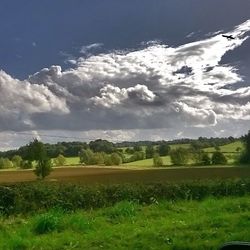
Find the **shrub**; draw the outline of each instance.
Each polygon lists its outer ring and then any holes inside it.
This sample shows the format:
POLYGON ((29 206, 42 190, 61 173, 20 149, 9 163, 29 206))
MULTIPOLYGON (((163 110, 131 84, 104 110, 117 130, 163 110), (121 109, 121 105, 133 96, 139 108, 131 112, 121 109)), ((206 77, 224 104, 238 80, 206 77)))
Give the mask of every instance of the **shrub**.
POLYGON ((159 154, 154 154, 153 161, 153 165, 154 167, 158 167, 163 166, 163 161, 161 157, 160 158, 159 154))
POLYGON ((13 163, 7 158, 0 158, 0 169, 2 169, 7 168, 5 169, 12 168, 13 167, 13 163))
POLYGON ((56 166, 64 166, 66 163, 66 158, 61 154, 59 154, 53 161, 56 166))
POLYGON ((39 178, 43 179, 47 176, 49 175, 52 170, 52 163, 50 159, 45 159, 38 161, 35 169, 34 172, 37 176, 39 178))
POLYGON ((43 214, 42 214, 36 217, 34 223, 34 232, 37 234, 45 234, 53 231, 57 231, 62 228, 62 216, 57 212, 52 212, 54 211, 43 214))
POLYGON ((213 153, 211 160, 212 164, 217 165, 222 164, 226 164, 227 162, 227 160, 224 154, 219 151, 217 151, 213 153))
POLYGON ((188 162, 190 158, 190 154, 188 150, 184 148, 180 147, 179 148, 171 150, 170 154, 171 160, 174 165, 186 165, 188 162))
POLYGON ((22 160, 23 161, 21 156, 17 155, 14 155, 12 158, 12 162, 14 167, 16 168, 20 168, 22 164, 22 160))
POLYGON ((22 160, 20 167, 23 169, 29 169, 33 168, 32 162, 30 161, 24 160, 23 162, 22 160))

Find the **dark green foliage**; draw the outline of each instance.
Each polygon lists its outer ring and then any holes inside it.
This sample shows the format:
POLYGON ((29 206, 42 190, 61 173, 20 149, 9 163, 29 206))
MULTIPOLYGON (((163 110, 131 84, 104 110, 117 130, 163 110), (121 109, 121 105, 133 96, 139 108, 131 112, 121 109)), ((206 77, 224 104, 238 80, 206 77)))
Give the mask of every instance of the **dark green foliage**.
POLYGON ((190 199, 199 200, 209 196, 219 197, 228 196, 241 196, 250 194, 250 179, 244 180, 231 180, 191 182, 185 182, 177 184, 171 183, 133 184, 127 184, 88 186, 73 184, 48 183, 44 182, 34 183, 25 183, 7 186, 0 186, 0 213, 7 214, 11 214, 26 213, 42 211, 57 207, 64 210, 73 211, 80 208, 87 209, 108 206, 124 200, 150 204, 157 200, 173 200, 190 199))
POLYGON ((222 152, 218 151, 217 151, 215 152, 214 152, 211 159, 211 163, 215 165, 219 165, 222 164, 222 165, 227 163, 227 160, 225 156, 222 152))
POLYGON ((143 150, 142 147, 143 146, 135 145, 133 148, 134 152, 139 152, 143 150))
POLYGON ((137 151, 129 158, 129 162, 138 161, 139 160, 143 160, 145 157, 145 153, 142 151, 137 151))
POLYGON ((148 145, 146 148, 145 152, 146 156, 146 159, 153 158, 153 156, 155 152, 153 145, 148 145))
POLYGON ((110 156, 112 164, 113 165, 120 165, 122 162, 122 160, 118 153, 112 153, 110 156))
POLYGON ((203 152, 201 159, 201 164, 205 166, 212 164, 211 163, 211 159, 208 154, 208 153, 203 152))
POLYGON ((94 152, 93 154, 92 150, 88 149, 82 149, 79 153, 80 163, 83 163, 87 165, 91 165, 93 161, 94 156, 94 152))
POLYGON ((98 139, 99 140, 91 141, 89 144, 90 149, 94 152, 96 153, 97 152, 104 152, 109 154, 115 151, 115 148, 113 143, 106 140, 98 139))
POLYGON ((241 154, 239 160, 240 163, 243 164, 250 164, 250 131, 249 129, 248 134, 247 134, 242 138, 244 143, 244 149, 241 154))
POLYGON ((42 159, 38 161, 35 169, 34 172, 38 177, 39 178, 43 179, 51 173, 52 169, 52 163, 50 159, 46 158, 44 159, 42 159))
POLYGON ((189 150, 185 149, 186 148, 179 147, 179 148, 171 150, 170 154, 171 160, 174 165, 184 165, 188 164, 188 162, 190 158, 190 154, 189 150))
POLYGON ((33 168, 32 162, 27 160, 23 160, 21 163, 20 168, 25 169, 29 169, 33 168))
POLYGON ((159 154, 154 154, 153 161, 153 166, 155 167, 159 167, 163 166, 163 161, 161 157, 160 158, 159 154))
POLYGON ((157 149, 158 152, 160 156, 164 156, 169 155, 171 149, 169 145, 165 143, 164 144, 160 144, 157 149))

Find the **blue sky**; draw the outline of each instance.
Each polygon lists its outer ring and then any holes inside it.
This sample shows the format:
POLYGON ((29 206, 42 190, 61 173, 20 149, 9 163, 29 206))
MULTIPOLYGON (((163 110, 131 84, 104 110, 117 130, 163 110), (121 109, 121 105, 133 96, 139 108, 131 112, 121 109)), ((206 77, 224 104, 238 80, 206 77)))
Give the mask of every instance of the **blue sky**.
POLYGON ((130 140, 147 139, 170 139, 180 137, 219 136, 240 135, 248 130, 250 126, 249 88, 250 84, 250 42, 249 36, 250 2, 243 0, 153 0, 93 0, 89 1, 79 0, 22 0, 0 0, 0 65, 1 73, 0 78, 2 97, 0 93, 0 139, 7 141, 1 148, 10 148, 28 141, 31 137, 18 135, 17 131, 25 131, 40 136, 44 140, 50 140, 41 134, 56 134, 89 138, 104 137, 108 139, 130 140), (237 38, 234 42, 222 38, 221 33, 235 34, 237 38), (191 74, 184 70, 189 67, 191 74), (182 125, 175 126, 176 121, 182 125), (132 70, 139 65, 138 70, 132 70), (176 77, 179 71, 183 73, 176 77))

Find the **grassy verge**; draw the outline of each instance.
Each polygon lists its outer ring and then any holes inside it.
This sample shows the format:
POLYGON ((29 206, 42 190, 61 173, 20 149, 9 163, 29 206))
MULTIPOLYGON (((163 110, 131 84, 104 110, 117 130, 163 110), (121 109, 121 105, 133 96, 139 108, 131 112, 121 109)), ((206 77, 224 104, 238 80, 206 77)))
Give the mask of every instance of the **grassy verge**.
POLYGON ((0 231, 0 249, 9 250, 14 250, 43 249, 49 250, 62 249, 121 249, 158 249, 174 249, 182 250, 195 249, 216 249, 225 242, 239 240, 246 241, 250 239, 250 206, 249 197, 244 197, 232 198, 228 197, 218 199, 210 197, 202 201, 178 201, 176 202, 152 200, 152 204, 148 205, 139 205, 138 203, 123 201, 111 207, 95 210, 84 211, 80 210, 73 213, 66 213, 61 210, 51 210, 46 213, 40 214, 33 216, 28 216, 1 218, 0 231))

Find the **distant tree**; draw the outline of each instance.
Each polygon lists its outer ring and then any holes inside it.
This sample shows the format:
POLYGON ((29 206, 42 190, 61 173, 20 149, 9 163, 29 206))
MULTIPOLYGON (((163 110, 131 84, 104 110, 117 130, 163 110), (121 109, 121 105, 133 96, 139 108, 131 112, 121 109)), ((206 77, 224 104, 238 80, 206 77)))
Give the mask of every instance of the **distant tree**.
POLYGON ((14 155, 12 158, 12 162, 14 167, 16 168, 20 168, 23 160, 22 161, 22 157, 18 155, 14 155))
POLYGON ((134 152, 135 152, 133 148, 129 148, 129 147, 125 149, 125 153, 130 154, 134 154, 134 152))
POLYGON ((237 147, 236 150, 237 154, 238 153, 243 149, 241 147, 237 147))
POLYGON ((38 161, 37 160, 37 164, 36 167, 34 171, 37 176, 42 179, 43 179, 47 176, 49 175, 52 170, 52 164, 51 159, 47 158, 43 158, 45 159, 42 159, 38 161))
POLYGON ((146 148, 145 152, 146 156, 146 159, 153 158, 155 151, 153 145, 148 145, 146 148))
POLYGON ((175 165, 184 165, 188 164, 188 162, 190 158, 190 152, 186 149, 182 147, 180 147, 175 149, 174 149, 170 151, 170 155, 172 163, 175 165))
POLYGON ((220 151, 220 147, 217 145, 214 147, 216 151, 220 151))
POLYGON ((227 162, 227 160, 225 156, 222 152, 218 151, 217 151, 213 153, 212 156, 211 161, 213 165, 215 165, 226 164, 227 162))
POLYGON ((3 168, 9 169, 7 168, 12 168, 13 166, 12 162, 7 158, 0 158, 0 169, 5 169, 3 168))
POLYGON ((27 160, 23 160, 21 163, 20 168, 25 169, 29 169, 33 168, 33 166, 32 162, 27 160))
POLYGON ((43 179, 48 175, 49 175, 52 170, 52 164, 50 159, 48 158, 46 149, 45 148, 44 144, 36 139, 33 140, 33 141, 29 143, 27 152, 30 154, 27 157, 30 162, 35 161, 36 163, 34 172, 39 178, 43 179))
POLYGON ((113 143, 106 140, 105 140, 97 139, 99 140, 92 141, 89 143, 89 147, 92 151, 96 153, 97 152, 104 152, 109 154, 115 151, 116 149, 113 143))
POLYGON ((244 164, 250 164, 250 130, 247 132, 249 133, 242 137, 242 139, 244 144, 244 148, 241 152, 239 159, 239 163, 244 164))
POLYGON ((120 165, 122 162, 122 160, 120 156, 118 156, 120 155, 116 153, 112 153, 110 156, 112 164, 113 165, 120 165))
POLYGON ((0 169, 4 169, 5 167, 4 162, 4 158, 1 157, 0 160, 0 169))
POLYGON ((166 144, 162 144, 158 146, 158 152, 160 156, 164 156, 169 155, 171 149, 169 145, 165 143, 166 144))
POLYGON ((92 150, 88 149, 82 149, 79 153, 80 163, 83 163, 87 165, 91 165, 93 161, 94 157, 94 154, 92 150))
POLYGON ((97 152, 99 153, 94 153, 93 158, 91 162, 94 164, 99 165, 103 165, 104 163, 104 159, 106 154, 102 152, 103 153, 97 152))
POLYGON ((135 152, 139 152, 143 150, 141 146, 137 145, 136 145, 133 147, 134 151, 135 152))
POLYGON ((66 158, 61 154, 60 154, 53 160, 55 165, 58 166, 64 166, 66 163, 66 158))
POLYGON ((209 153, 203 152, 201 159, 201 164, 205 166, 212 164, 211 163, 211 159, 208 154, 209 153))
POLYGON ((143 160, 145 157, 145 153, 142 151, 136 151, 129 159, 130 162, 141 160, 143 160))
POLYGON ((153 157, 153 165, 154 167, 158 167, 163 166, 163 161, 159 154, 157 153, 155 153, 153 157))

